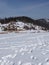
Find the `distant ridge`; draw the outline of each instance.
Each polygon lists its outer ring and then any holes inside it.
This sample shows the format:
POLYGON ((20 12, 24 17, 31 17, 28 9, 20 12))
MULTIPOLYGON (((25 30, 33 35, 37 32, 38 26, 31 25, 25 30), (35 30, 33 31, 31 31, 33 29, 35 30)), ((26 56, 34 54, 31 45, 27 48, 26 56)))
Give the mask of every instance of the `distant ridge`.
POLYGON ((12 21, 16 22, 18 21, 16 20, 21 21, 25 23, 33 23, 31 24, 37 25, 43 27, 44 27, 49 30, 49 18, 48 20, 44 19, 39 19, 35 20, 29 17, 25 16, 21 16, 17 17, 12 17, 1 19, 0 20, 1 25, 2 24, 6 24, 12 21))
POLYGON ((11 21, 16 21, 17 23, 17 20, 22 21, 28 23, 26 22, 31 23, 33 23, 35 20, 29 17, 24 16, 20 16, 18 17, 12 17, 1 19, 0 18, 0 23, 3 24, 9 23, 11 21))

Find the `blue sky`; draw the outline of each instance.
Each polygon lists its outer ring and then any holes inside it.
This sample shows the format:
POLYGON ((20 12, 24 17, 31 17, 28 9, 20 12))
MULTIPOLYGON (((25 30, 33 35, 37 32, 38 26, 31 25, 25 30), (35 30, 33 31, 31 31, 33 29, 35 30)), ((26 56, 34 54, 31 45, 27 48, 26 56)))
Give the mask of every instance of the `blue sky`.
POLYGON ((49 18, 49 0, 0 0, 0 18, 10 17, 11 15, 11 17, 14 16, 27 16, 35 19, 40 18, 49 18))

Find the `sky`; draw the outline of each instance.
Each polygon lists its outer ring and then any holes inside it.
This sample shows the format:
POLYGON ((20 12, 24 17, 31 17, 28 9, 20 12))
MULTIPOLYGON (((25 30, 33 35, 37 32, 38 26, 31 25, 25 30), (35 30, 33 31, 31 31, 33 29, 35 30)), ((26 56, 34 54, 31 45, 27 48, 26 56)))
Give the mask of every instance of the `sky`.
POLYGON ((0 0, 0 18, 10 17, 21 16, 27 16, 35 19, 44 18, 49 18, 49 0, 0 0))

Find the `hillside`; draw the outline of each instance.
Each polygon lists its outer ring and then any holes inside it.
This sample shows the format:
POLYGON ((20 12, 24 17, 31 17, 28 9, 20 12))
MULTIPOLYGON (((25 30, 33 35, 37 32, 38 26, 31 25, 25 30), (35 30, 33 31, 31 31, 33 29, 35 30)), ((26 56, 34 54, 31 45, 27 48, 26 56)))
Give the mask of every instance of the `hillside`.
POLYGON ((49 30, 49 19, 45 20, 47 19, 39 19, 35 20, 29 17, 24 16, 20 16, 18 17, 12 17, 1 19, 0 20, 1 25, 2 24, 6 24, 12 21, 17 22, 18 21, 22 21, 24 23, 30 23, 34 25, 40 26, 45 28, 45 30, 49 30))
POLYGON ((36 20, 29 18, 31 17, 22 16, 18 16, 20 17, 11 17, 3 19, 0 19, 0 23, 5 24, 10 22, 11 21, 16 21, 17 23, 17 20, 22 21, 28 23, 26 22, 30 23, 34 23, 35 21, 36 20))

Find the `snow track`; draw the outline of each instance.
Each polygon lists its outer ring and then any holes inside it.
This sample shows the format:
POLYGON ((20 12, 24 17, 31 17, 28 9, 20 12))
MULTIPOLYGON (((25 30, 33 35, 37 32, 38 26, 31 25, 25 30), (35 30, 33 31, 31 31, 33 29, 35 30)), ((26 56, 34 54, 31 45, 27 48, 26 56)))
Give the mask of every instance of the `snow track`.
POLYGON ((44 64, 48 65, 49 63, 49 32, 45 33, 47 32, 43 33, 33 33, 27 32, 29 33, 12 33, 4 34, 0 34, 0 65, 46 65, 44 64))

